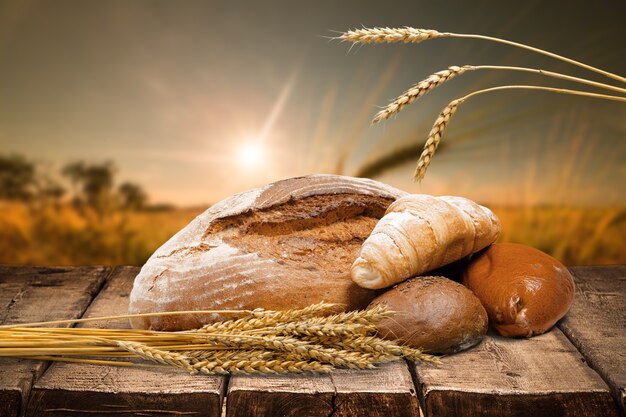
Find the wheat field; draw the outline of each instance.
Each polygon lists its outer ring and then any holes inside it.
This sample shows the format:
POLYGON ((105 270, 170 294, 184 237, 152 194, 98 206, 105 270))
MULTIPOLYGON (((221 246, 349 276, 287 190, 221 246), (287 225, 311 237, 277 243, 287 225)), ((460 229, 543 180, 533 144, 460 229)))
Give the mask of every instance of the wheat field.
MULTIPOLYGON (((61 265, 83 265, 94 264, 117 265, 142 265, 157 248, 204 210, 204 208, 184 208, 160 211, 116 212, 101 217, 92 212, 79 212, 70 206, 35 208, 19 203, 3 203, 0 218, 0 263, 10 264, 61 265)), ((492 209, 502 222, 501 242, 514 242, 528 244, 550 254, 568 265, 626 264, 626 207, 603 208, 532 206, 524 207, 494 207, 492 209)))

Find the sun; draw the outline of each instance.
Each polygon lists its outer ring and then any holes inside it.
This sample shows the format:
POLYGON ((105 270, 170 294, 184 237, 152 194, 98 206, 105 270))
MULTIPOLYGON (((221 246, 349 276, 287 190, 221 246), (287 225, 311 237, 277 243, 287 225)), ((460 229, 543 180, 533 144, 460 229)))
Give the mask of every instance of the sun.
POLYGON ((263 163, 265 156, 265 152, 263 147, 257 142, 250 141, 241 145, 237 153, 237 158, 239 165, 245 168, 251 169, 259 166, 263 163))

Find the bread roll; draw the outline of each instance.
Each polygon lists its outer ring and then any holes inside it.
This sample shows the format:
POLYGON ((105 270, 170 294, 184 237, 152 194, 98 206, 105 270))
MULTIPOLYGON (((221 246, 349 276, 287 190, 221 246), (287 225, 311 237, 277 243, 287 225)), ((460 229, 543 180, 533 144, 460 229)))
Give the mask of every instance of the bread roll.
POLYGON ((475 293, 486 309, 492 325, 501 335, 511 337, 529 337, 546 332, 561 318, 566 314, 573 300, 574 292, 574 284, 572 276, 564 265, 554 258, 530 246, 510 243, 501 243, 493 245, 473 258, 464 274, 463 283, 475 293))
MULTIPOLYGON (((130 314, 179 310, 237 309, 263 308, 281 310, 299 308, 322 301, 340 303, 348 310, 365 308, 377 293, 359 287, 350 280, 350 267, 363 243, 390 203, 406 193, 376 181, 329 175, 312 175, 277 182, 230 197, 216 204, 195 219, 154 253, 137 276, 130 294, 130 314)), ((186 316, 140 318, 131 321, 133 327, 163 330, 178 330, 195 328, 212 321, 233 318, 229 316, 186 315, 186 316)))
POLYGON ((486 333, 488 325, 487 313, 476 296, 472 292, 462 285, 443 277, 415 277, 395 286, 376 298, 368 308, 380 305, 386 306, 397 313, 393 317, 383 320, 378 324, 380 336, 392 340, 398 340, 403 344, 429 352, 442 354, 456 352, 466 349, 480 342, 486 333))
POLYGON ((496 240, 500 232, 500 223, 496 216, 488 209, 462 197, 448 196, 437 197, 420 194, 411 194, 397 200, 391 205, 364 244, 351 270, 353 280, 363 288, 378 289, 387 287, 411 277, 430 271, 460 259, 487 246, 496 240))

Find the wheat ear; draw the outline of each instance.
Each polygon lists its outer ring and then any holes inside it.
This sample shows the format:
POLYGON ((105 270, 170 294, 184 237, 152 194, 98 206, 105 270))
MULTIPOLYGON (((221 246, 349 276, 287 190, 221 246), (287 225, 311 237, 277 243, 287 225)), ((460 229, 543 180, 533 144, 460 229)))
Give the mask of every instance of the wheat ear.
POLYGON ((317 323, 306 321, 296 322, 279 324, 275 326, 266 328, 253 330, 246 334, 280 335, 306 336, 324 336, 326 335, 330 337, 360 334, 367 334, 375 331, 378 328, 373 324, 368 325, 355 323, 347 324, 317 323))
POLYGON ((429 39, 442 37, 469 38, 486 40, 504 44, 524 49, 560 60, 603 75, 610 78, 626 83, 626 78, 612 73, 557 54, 523 44, 489 36, 470 34, 461 34, 446 32, 439 32, 435 30, 406 27, 402 28, 364 28, 345 32, 337 38, 355 43, 418 43, 429 39))
POLYGON ((468 71, 485 70, 506 70, 532 73, 575 82, 622 93, 626 93, 626 89, 607 84, 596 82, 582 78, 575 77, 564 74, 543 70, 523 67, 483 65, 478 66, 465 65, 461 67, 457 66, 452 66, 445 70, 440 71, 433 74, 424 80, 420 81, 404 92, 376 114, 372 121, 375 124, 387 119, 401 111, 407 105, 451 79, 468 71))
POLYGON ((202 373, 210 375, 217 374, 232 374, 243 373, 247 374, 260 373, 276 374, 314 372, 317 373, 328 373, 332 371, 333 367, 317 361, 291 360, 276 359, 268 360, 256 360, 252 358, 248 359, 220 361, 206 361, 198 362, 193 365, 194 369, 202 373))
POLYGON ((345 312, 333 315, 320 317, 313 317, 303 320, 297 321, 276 323, 276 325, 242 331, 247 334, 307 336, 327 336, 332 337, 342 335, 367 334, 376 330, 375 324, 382 319, 393 316, 393 312, 386 308, 381 306, 377 306, 371 309, 345 312))
POLYGON ((297 355, 273 351, 253 350, 248 351, 224 351, 208 352, 204 351, 190 352, 192 367, 200 372, 207 374, 250 373, 286 373, 293 372, 297 373, 308 372, 326 373, 332 371, 332 366, 324 364, 318 361, 304 360, 297 355))
POLYGON ((456 111, 458 106, 463 100, 460 98, 449 103, 442 111, 433 125, 429 134, 423 150, 419 158, 414 174, 414 179, 419 181, 423 178, 428 167, 441 140, 443 133, 452 117, 456 111))
POLYGON ((350 352, 343 350, 328 348, 308 342, 285 336, 255 336, 223 335, 207 334, 206 337, 207 342, 211 342, 230 347, 249 350, 268 349, 297 355, 304 360, 315 360, 336 366, 359 369, 368 369, 373 367, 371 355, 358 352, 350 352))
POLYGON ((428 167, 441 140, 443 133, 447 126, 452 116, 456 111, 458 106, 471 97, 485 93, 504 90, 517 89, 536 90, 604 99, 614 101, 626 102, 626 97, 615 96, 572 90, 538 86, 526 85, 507 85, 505 86, 499 86, 473 92, 461 98, 454 100, 444 108, 435 122, 430 132, 417 164, 414 174, 414 180, 418 181, 422 180, 428 167))
POLYGON ((437 72, 425 79, 417 83, 408 89, 375 115, 372 121, 373 125, 381 121, 389 118, 393 115, 401 111, 405 106, 410 104, 418 98, 426 94, 445 82, 461 74, 470 69, 470 65, 461 67, 456 66, 452 66, 447 69, 437 72))
POLYGON ((275 326, 281 323, 290 322, 300 319, 312 318, 317 316, 331 313, 337 310, 339 304, 320 302, 301 309, 296 309, 281 311, 277 311, 258 309, 251 311, 249 315, 236 320, 232 320, 210 324, 206 325, 199 329, 194 330, 194 332, 209 333, 228 333, 246 331, 275 326))
POLYGON ((337 39, 348 41, 354 43, 418 43, 433 38, 440 37, 442 34, 435 30, 418 29, 410 27, 400 28, 391 28, 386 27, 382 28, 366 28, 351 30, 340 35, 337 39))
POLYGON ((125 341, 117 341, 117 346, 140 357, 151 361, 184 369, 195 375, 198 371, 190 365, 190 358, 184 355, 177 353, 158 349, 142 343, 125 341))

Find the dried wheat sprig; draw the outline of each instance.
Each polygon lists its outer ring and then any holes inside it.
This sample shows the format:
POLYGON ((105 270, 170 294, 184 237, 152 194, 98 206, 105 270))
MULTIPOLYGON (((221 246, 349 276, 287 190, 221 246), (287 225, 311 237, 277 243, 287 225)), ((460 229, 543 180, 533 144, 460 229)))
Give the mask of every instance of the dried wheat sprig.
POLYGON ((260 349, 269 349, 299 355, 302 359, 311 360, 317 360, 334 366, 361 369, 368 369, 372 367, 372 359, 371 355, 359 352, 351 352, 343 350, 329 348, 319 345, 313 344, 307 341, 285 336, 250 336, 227 334, 222 335, 208 334, 205 336, 208 342, 213 342, 217 344, 236 348, 253 350, 260 349))
POLYGON ((506 85, 481 90, 473 92, 461 98, 453 100, 444 108, 435 122, 430 132, 421 155, 418 161, 416 169, 414 173, 414 180, 419 181, 423 178, 428 167, 441 140, 443 133, 447 126, 452 116, 456 111, 458 106, 470 98, 480 94, 497 91, 515 89, 537 90, 544 91, 597 98, 615 101, 626 102, 626 97, 608 95, 586 92, 577 90, 561 89, 548 87, 528 85, 506 85))
POLYGON ((603 75, 610 78, 626 83, 626 78, 563 56, 523 44, 499 38, 481 35, 471 34, 462 34, 446 32, 439 32, 435 30, 406 27, 402 28, 364 28, 346 32, 337 38, 355 43, 418 43, 430 39, 443 37, 468 38, 486 40, 504 44, 524 49, 572 64, 603 75))
POLYGON ((443 109, 433 125, 429 134, 423 150, 418 161, 414 174, 414 180, 420 181, 424 177, 425 173, 440 142, 443 132, 447 126, 451 118, 457 110, 458 106, 462 101, 460 98, 452 101, 443 109))
POLYGON ((244 359, 243 360, 215 361, 204 361, 196 362, 193 366, 195 370, 208 375, 221 374, 234 374, 243 373, 248 374, 261 373, 276 374, 313 372, 316 373, 328 373, 333 370, 333 366, 316 361, 294 360, 286 360, 280 359, 266 360, 244 359))
POLYGON ((288 322, 304 318, 309 318, 330 313, 337 310, 339 304, 321 302, 321 303, 314 304, 301 309, 296 309, 281 311, 276 311, 260 309, 253 310, 250 315, 236 320, 232 320, 205 325, 201 328, 193 331, 204 333, 213 332, 224 333, 237 332, 273 326, 282 322, 288 322))
POLYGON ((398 357, 404 357, 413 361, 440 364, 440 360, 436 356, 424 353, 420 350, 406 346, 399 345, 395 342, 376 337, 364 336, 348 340, 342 343, 342 348, 350 350, 357 350, 372 353, 376 352, 388 355, 392 355, 398 357))
MULTIPOLYGON (((207 333, 226 333, 253 332, 258 331, 262 333, 267 333, 269 329, 300 321, 304 318, 309 325, 352 324, 370 325, 390 316, 394 313, 387 309, 377 307, 372 309, 366 310, 345 312, 327 316, 314 316, 308 309, 273 312, 276 314, 266 314, 259 317, 245 318, 237 320, 216 323, 204 326, 194 332, 207 333)), ((331 306, 322 310, 325 314, 337 305, 326 305, 331 306)))
POLYGON ((117 346, 142 358, 151 361, 184 369, 193 374, 198 372, 196 368, 192 367, 189 357, 178 353, 157 349, 142 343, 132 342, 118 341, 117 346))
POLYGON ((317 323, 306 321, 300 322, 284 323, 271 327, 256 329, 245 332, 245 334, 264 335, 274 335, 311 336, 333 336, 361 334, 365 334, 375 332, 377 328, 374 324, 349 323, 345 324, 325 323, 317 323))
POLYGON ((421 350, 398 344, 392 341, 383 339, 373 335, 355 335, 350 337, 335 337, 323 336, 311 337, 307 339, 310 342, 342 350, 355 351, 371 354, 375 358, 377 362, 383 362, 396 359, 403 357, 410 359, 416 362, 423 362, 437 364, 441 363, 438 357, 433 355, 423 353, 421 350))
POLYGON ((461 67, 457 66, 452 66, 445 70, 440 71, 417 83, 404 92, 376 114, 371 122, 375 124, 387 119, 401 111, 407 105, 451 79, 468 71, 485 70, 507 70, 532 73, 543 75, 554 78, 571 81, 626 94, 626 89, 607 84, 596 82, 582 78, 575 77, 564 74, 543 70, 523 67, 505 66, 482 65, 478 66, 466 65, 461 67))
POLYGON ((256 360, 265 360, 272 359, 281 354, 275 351, 258 349, 260 350, 220 350, 216 351, 208 350, 190 350, 179 352, 183 355, 188 357, 193 363, 201 361, 209 361, 216 358, 223 360, 240 360, 248 358, 253 358, 256 360))
POLYGON ((376 114, 372 121, 375 124, 387 119, 401 111, 405 106, 410 104, 418 98, 426 94, 447 81, 461 74, 470 69, 470 65, 461 67, 456 66, 452 66, 447 69, 437 72, 425 79, 417 83, 404 92, 376 114))
POLYGON ((400 28, 377 27, 372 29, 366 28, 351 30, 344 33, 337 38, 344 41, 348 41, 354 43, 418 43, 433 38, 442 36, 442 34, 436 30, 418 29, 410 27, 400 28))
POLYGON ((379 322, 381 320, 392 316, 396 313, 385 306, 376 306, 370 309, 344 312, 329 316, 312 318, 311 321, 317 321, 318 323, 335 324, 343 324, 347 323, 362 324, 366 325, 379 322))
POLYGON ((266 372, 270 373, 305 372, 321 372, 325 373, 332 370, 332 366, 323 364, 318 361, 310 361, 302 360, 299 355, 293 354, 286 354, 281 352, 260 350, 242 351, 233 351, 205 352, 204 351, 190 352, 184 352, 190 358, 193 367, 204 373, 238 373, 242 372, 249 373, 266 372))

